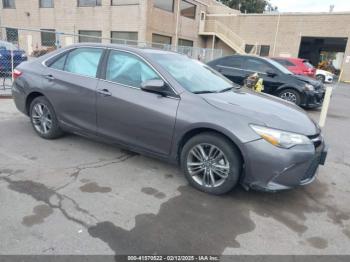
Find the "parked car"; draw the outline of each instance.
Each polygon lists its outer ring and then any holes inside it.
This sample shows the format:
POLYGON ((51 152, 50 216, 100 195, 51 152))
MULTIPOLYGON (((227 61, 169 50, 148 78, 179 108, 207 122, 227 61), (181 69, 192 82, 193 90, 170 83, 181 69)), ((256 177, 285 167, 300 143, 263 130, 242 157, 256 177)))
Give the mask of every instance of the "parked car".
POLYGON ((316 72, 316 79, 322 82, 323 83, 333 83, 334 78, 334 74, 328 71, 320 69, 317 69, 316 72))
POLYGON ((313 108, 321 106, 323 102, 325 91, 324 85, 318 81, 309 77, 303 76, 295 75, 283 66, 272 59, 262 57, 245 55, 234 55, 217 59, 208 63, 209 67, 210 66, 228 78, 236 84, 243 85, 245 79, 254 73, 258 73, 260 77, 264 79, 264 92, 281 98, 302 107, 309 108, 313 108))
POLYGON ((24 50, 22 50, 17 47, 13 44, 9 42, 4 41, 0 41, 0 75, 2 76, 6 76, 11 75, 12 69, 19 65, 21 63, 25 61, 27 61, 27 56, 24 50), (13 68, 12 65, 12 56, 11 51, 13 54, 13 68))
POLYGON ((316 70, 316 69, 308 60, 299 58, 283 57, 274 57, 270 59, 272 59, 287 68, 288 70, 297 75, 304 75, 310 77, 315 78, 316 70))
POLYGON ((33 61, 22 63, 14 72, 13 96, 16 106, 20 111, 29 116, 35 132, 44 139, 54 139, 59 137, 65 132, 71 132, 119 145, 125 149, 152 156, 174 163, 179 163, 190 184, 198 189, 211 194, 223 194, 231 190, 239 183, 248 188, 276 191, 310 183, 314 180, 318 166, 325 163, 327 152, 320 128, 308 116, 303 110, 294 105, 268 95, 241 89, 211 68, 186 56, 166 51, 100 44, 79 44, 50 53, 33 61))

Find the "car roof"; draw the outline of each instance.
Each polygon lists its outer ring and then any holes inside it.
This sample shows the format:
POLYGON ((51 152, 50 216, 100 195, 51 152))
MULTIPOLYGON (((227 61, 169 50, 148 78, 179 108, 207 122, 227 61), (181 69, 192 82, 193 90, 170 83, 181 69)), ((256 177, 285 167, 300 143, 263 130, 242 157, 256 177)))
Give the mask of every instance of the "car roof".
POLYGON ((90 43, 86 42, 88 43, 80 43, 71 45, 66 47, 66 48, 83 47, 91 47, 110 48, 114 48, 127 51, 131 51, 136 53, 145 54, 177 54, 181 55, 181 54, 171 51, 163 50, 149 47, 135 46, 131 46, 116 44, 112 44, 108 43, 104 44, 100 43, 90 43))
POLYGON ((304 62, 308 60, 306 59, 301 58, 289 57, 271 57, 271 59, 276 59, 285 60, 297 62, 304 62))

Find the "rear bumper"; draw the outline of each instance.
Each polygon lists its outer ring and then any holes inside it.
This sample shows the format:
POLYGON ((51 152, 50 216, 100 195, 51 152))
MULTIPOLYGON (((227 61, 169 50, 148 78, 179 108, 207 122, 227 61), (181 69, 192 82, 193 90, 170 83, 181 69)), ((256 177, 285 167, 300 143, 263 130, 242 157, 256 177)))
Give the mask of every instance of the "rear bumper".
POLYGON ((18 110, 24 114, 28 114, 26 107, 26 94, 24 91, 23 87, 16 81, 14 81, 12 88, 12 96, 16 106, 18 110))
POLYGON ((296 146, 290 149, 284 149, 276 147, 261 139, 245 144, 246 147, 248 159, 245 159, 245 165, 244 174, 241 182, 244 187, 259 190, 272 192, 289 189, 299 186, 306 185, 312 183, 316 177, 319 165, 324 165, 327 155, 327 149, 323 141, 321 144, 316 147, 313 145, 296 146))

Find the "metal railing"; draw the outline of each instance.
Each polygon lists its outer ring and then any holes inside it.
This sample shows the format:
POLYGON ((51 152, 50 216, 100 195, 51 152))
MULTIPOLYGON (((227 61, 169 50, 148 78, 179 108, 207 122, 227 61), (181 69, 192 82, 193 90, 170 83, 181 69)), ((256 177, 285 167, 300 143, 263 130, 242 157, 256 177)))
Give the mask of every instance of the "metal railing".
POLYGON ((153 48, 177 52, 186 55, 191 58, 200 60, 203 62, 207 62, 210 60, 221 57, 224 52, 220 49, 211 49, 187 46, 176 46, 159 43, 145 42, 125 39, 107 38, 91 35, 77 34, 25 28, 11 28, 2 26, 0 29, 0 73, 0 90, 11 89, 12 83, 12 75, 14 68, 24 61, 34 59, 57 49, 73 44, 81 42, 112 43, 122 45, 146 48, 153 48))
POLYGON ((245 52, 245 41, 238 35, 226 25, 216 20, 206 20, 205 23, 204 29, 204 33, 208 33, 216 35, 238 53, 244 54, 245 52))

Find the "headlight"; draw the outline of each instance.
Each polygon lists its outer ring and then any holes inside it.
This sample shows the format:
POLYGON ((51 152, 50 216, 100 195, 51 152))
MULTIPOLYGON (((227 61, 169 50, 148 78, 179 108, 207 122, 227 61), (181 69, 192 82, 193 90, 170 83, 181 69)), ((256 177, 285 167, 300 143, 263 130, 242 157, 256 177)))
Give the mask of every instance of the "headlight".
POLYGON ((307 145, 312 144, 311 140, 307 137, 303 135, 289 132, 270 128, 254 125, 250 125, 253 130, 258 134, 265 140, 271 144, 275 146, 288 149, 294 146, 299 145, 307 145))
POLYGON ((23 58, 27 57, 25 53, 22 53, 21 56, 23 58))
POLYGON ((313 85, 309 84, 305 84, 305 89, 308 91, 314 91, 315 89, 313 85))

